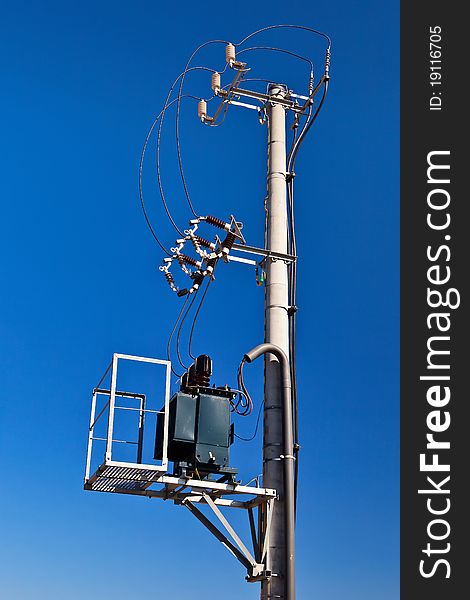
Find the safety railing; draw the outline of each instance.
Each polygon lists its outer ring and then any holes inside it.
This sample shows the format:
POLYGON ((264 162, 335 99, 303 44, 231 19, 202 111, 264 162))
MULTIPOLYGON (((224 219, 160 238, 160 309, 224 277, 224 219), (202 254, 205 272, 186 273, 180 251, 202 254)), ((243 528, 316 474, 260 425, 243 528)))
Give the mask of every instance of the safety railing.
POLYGON ((94 451, 94 442, 100 442, 105 443, 104 463, 100 467, 125 465, 130 468, 143 468, 166 474, 168 468, 167 448, 168 444, 168 416, 170 388, 171 364, 167 361, 157 359, 120 354, 114 354, 111 362, 97 386, 93 389, 88 438, 85 477, 85 483, 89 483, 92 464, 92 459, 94 451), (165 366, 165 380, 163 410, 148 409, 146 405, 147 399, 146 394, 119 390, 117 387, 119 362, 124 360, 165 366), (164 414, 163 441, 163 459, 152 464, 142 464, 143 459, 145 420, 147 414, 164 414), (133 411, 138 413, 137 438, 131 440, 114 438, 115 418, 117 410, 124 411, 133 411), (113 461, 113 444, 127 444, 136 446, 135 462, 125 462, 113 461), (107 420, 106 436, 95 435, 95 428, 103 418, 107 420), (109 397, 107 401, 96 415, 98 402, 101 396, 109 397), (129 400, 138 400, 138 406, 127 406, 123 404, 129 400), (110 384, 109 388, 101 386, 110 373, 110 384))

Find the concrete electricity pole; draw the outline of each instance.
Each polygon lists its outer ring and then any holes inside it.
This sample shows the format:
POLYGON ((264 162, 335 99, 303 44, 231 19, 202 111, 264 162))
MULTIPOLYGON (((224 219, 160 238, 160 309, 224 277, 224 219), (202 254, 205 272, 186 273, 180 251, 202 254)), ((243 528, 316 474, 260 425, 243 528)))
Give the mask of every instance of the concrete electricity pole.
MULTIPOLYGON (((272 354, 267 354, 265 361, 265 394, 264 417, 263 462, 263 485, 280 491, 280 499, 274 506, 267 553, 268 567, 274 575, 262 585, 261 600, 271 600, 275 598, 287 598, 293 600, 295 596, 295 589, 292 575, 294 563, 293 544, 293 526, 291 531, 292 541, 288 544, 285 520, 294 517, 286 514, 286 494, 293 495, 293 482, 284 481, 284 460, 293 461, 293 457, 283 455, 283 410, 281 392, 280 365, 278 359, 272 354), (291 563, 291 577, 287 577, 286 566, 291 563), (289 544, 292 556, 285 556, 289 544), (286 578, 293 580, 287 583, 286 578)), ((285 98, 287 92, 282 86, 271 85, 269 89, 268 118, 269 130, 268 134, 267 211, 267 250, 284 254, 288 252, 288 227, 286 189, 286 108, 275 100, 285 98)), ((265 317, 265 342, 278 346, 289 357, 288 277, 288 268, 285 261, 268 258, 266 264, 265 317)), ((287 509, 293 511, 293 497, 287 509)))
POLYGON ((300 145, 319 114, 328 90, 331 40, 326 34, 302 25, 276 25, 262 28, 247 36, 237 44, 226 43, 225 59, 229 68, 218 71, 190 64, 197 52, 208 44, 224 42, 212 39, 196 49, 170 89, 164 107, 151 126, 142 151, 139 174, 140 201, 145 218, 155 240, 166 255, 160 269, 170 288, 180 298, 186 298, 167 342, 167 360, 117 354, 93 392, 84 489, 161 498, 185 507, 223 544, 246 569, 248 583, 261 582, 261 600, 295 600, 295 471, 294 442, 297 451, 297 400, 295 376, 295 323, 290 318, 295 302, 296 258, 294 220, 287 208, 293 208, 292 172, 300 145), (197 114, 203 124, 215 127, 223 123, 230 104, 257 112, 259 123, 268 123, 266 227, 264 248, 248 246, 241 232, 242 226, 232 214, 228 220, 197 212, 191 201, 184 176, 177 132, 176 138, 182 183, 193 217, 184 233, 176 226, 165 199, 160 174, 160 132, 166 110, 177 101, 176 122, 178 128, 180 101, 186 97, 197 99, 197 114), (191 353, 191 343, 195 324, 217 264, 236 261, 256 267, 257 283, 265 282, 265 340, 245 354, 238 368, 238 389, 211 386, 212 360, 204 354, 195 358, 191 353), (271 83, 265 93, 249 88, 251 80, 265 83, 266 79, 244 78, 251 68, 237 58, 237 48, 257 34, 281 28, 307 31, 326 39, 325 72, 315 86, 312 60, 274 46, 241 48, 238 54, 258 50, 281 52, 311 64, 307 95, 298 94, 283 85, 271 83), (229 447, 233 440, 230 412, 245 416, 252 412, 253 403, 243 381, 243 366, 262 356, 265 361, 263 449, 263 483, 242 485, 235 477, 238 471, 229 465, 229 447), (157 122, 157 175, 162 203, 169 219, 181 236, 169 250, 160 240, 149 219, 142 193, 142 168, 147 145, 157 122), (145 394, 120 392, 117 371, 118 360, 164 365, 166 370, 164 408, 157 393, 158 404, 148 409, 145 394), (113 434, 114 410, 128 408, 115 405, 115 397, 140 399, 139 441, 135 462, 112 460, 113 434), (212 115, 208 114, 208 100, 183 92, 183 80, 190 71, 210 70, 212 93, 220 102, 212 115), (242 508, 247 511, 253 548, 251 552, 220 509, 242 508), (94 439, 94 427, 106 410, 108 419, 105 460, 92 474, 94 439), (158 413, 153 460, 147 464, 141 464, 145 412, 158 413), (207 283, 194 316, 187 353, 195 361, 188 366, 183 363, 180 340, 183 323, 205 281, 207 283), (288 159, 286 155, 286 113, 293 117, 292 128, 297 132, 291 138, 288 159), (171 344, 179 322, 175 353, 184 372, 178 373, 171 362, 171 344), (223 230, 212 241, 199 236, 199 226, 223 230), (170 396, 171 371, 180 378, 179 390, 170 396), (109 401, 95 419, 97 400, 109 396, 109 401), (232 83, 222 85, 221 76, 233 73, 232 83), (173 269, 184 274, 181 288, 173 269), (324 93, 315 109, 315 96, 321 89, 324 93), (258 277, 261 264, 266 272, 266 278, 258 277), (177 97, 171 98, 177 83, 179 88, 177 97), (172 419, 179 424, 170 431, 172 419), (255 509, 259 512, 256 525, 255 509))

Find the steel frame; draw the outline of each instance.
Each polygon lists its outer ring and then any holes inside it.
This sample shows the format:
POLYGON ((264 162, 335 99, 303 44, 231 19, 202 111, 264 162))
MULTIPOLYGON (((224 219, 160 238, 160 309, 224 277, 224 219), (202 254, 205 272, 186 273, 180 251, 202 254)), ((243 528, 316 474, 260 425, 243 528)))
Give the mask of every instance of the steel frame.
POLYGON ((203 492, 202 496, 205 502, 210 508, 213 514, 225 530, 226 534, 218 527, 200 510, 194 504, 194 500, 188 498, 182 502, 194 516, 228 549, 247 570, 248 574, 246 578, 248 582, 254 582, 267 579, 271 576, 271 572, 266 569, 264 562, 265 561, 270 529, 274 498, 267 501, 266 508, 268 514, 267 521, 268 524, 263 535, 258 535, 255 527, 252 507, 248 509, 251 535, 254 557, 250 552, 246 546, 237 534, 212 498, 207 494, 203 492))
POLYGON ((275 100, 268 94, 238 87, 243 80, 245 72, 238 70, 232 82, 226 88, 219 90, 218 96, 222 99, 213 117, 207 117, 206 121, 212 125, 216 124, 217 119, 220 115, 224 107, 228 104, 259 111, 261 107, 259 106, 239 101, 242 97, 256 100, 265 105, 269 102, 282 105, 287 110, 292 110, 295 115, 293 127, 297 126, 300 118, 304 115, 307 108, 313 104, 316 95, 323 84, 328 79, 328 75, 323 75, 309 96, 300 95, 288 90, 288 98, 276 97, 275 100), (304 100, 303 106, 297 103, 296 99, 304 100), (294 100, 289 99, 294 97, 294 100))

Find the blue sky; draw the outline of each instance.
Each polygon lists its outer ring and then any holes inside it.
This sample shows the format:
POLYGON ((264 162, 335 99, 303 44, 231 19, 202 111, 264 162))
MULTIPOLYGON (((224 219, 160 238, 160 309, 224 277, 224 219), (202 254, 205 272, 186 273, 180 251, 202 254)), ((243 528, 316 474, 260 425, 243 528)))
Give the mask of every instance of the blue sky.
MULTIPOLYGON (((165 358, 167 336, 181 305, 157 273, 162 254, 148 232, 140 212, 137 189, 138 160, 148 126, 164 101, 166 91, 196 45, 210 38, 237 40, 264 25, 291 22, 319 28, 333 37, 330 93, 324 109, 301 150, 296 169, 296 197, 299 256, 298 370, 302 452, 298 519, 298 587, 300 599, 392 600, 398 597, 399 404, 398 387, 399 133, 399 11, 397 2, 274 2, 269 7, 244 1, 235 4, 183 2, 177 4, 150 2, 20 2, 2 5, 1 179, 1 245, 0 348, 2 488, 1 496, 0 595, 9 600, 81 600, 97 597, 125 600, 141 593, 159 598, 206 599, 208 584, 222 600, 258 597, 258 587, 245 584, 243 568, 184 509, 148 499, 84 492, 82 488, 90 394, 114 351, 165 358)), ((244 223, 248 243, 261 244, 265 178, 265 130, 248 111, 233 109, 221 129, 204 128, 197 120, 193 103, 185 103, 182 116, 182 146, 186 172, 195 206, 224 218, 232 213, 244 223)), ((195 351, 213 354, 217 382, 235 384, 236 367, 244 352, 263 339, 262 293, 250 268, 221 264, 201 317, 195 340, 195 351)), ((165 186, 180 226, 189 218, 175 162, 172 124, 165 129, 165 186)), ((253 61, 259 77, 278 77, 298 89, 305 83, 305 66, 260 53, 253 61)), ((263 44, 282 45, 314 57, 320 74, 324 43, 307 35, 275 34, 262 38, 263 44)), ((252 444, 236 443, 231 458, 245 479, 260 472, 259 437, 252 444)), ((148 161, 145 188, 153 219, 167 245, 173 244, 175 233, 163 218, 148 161)), ((247 367, 247 381, 258 408, 262 392, 262 365, 247 367)), ((201 55, 201 63, 213 67, 223 63, 223 45, 201 55)), ((209 74, 187 80, 195 94, 208 94, 209 74)), ((254 430, 255 416, 235 423, 241 436, 254 430)))

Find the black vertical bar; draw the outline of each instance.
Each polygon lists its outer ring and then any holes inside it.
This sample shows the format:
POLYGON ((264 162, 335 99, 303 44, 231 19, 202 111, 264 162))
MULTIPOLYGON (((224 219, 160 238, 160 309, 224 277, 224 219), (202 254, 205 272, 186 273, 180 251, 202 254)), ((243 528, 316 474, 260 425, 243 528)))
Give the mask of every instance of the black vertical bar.
POLYGON ((464 132, 468 127, 468 114, 463 109, 466 91, 466 41, 469 37, 462 12, 457 3, 430 0, 425 3, 402 2, 401 7, 401 600, 466 598, 469 521, 465 511, 469 501, 466 483, 470 455, 467 445, 470 423, 468 407, 470 400, 465 384, 469 350, 468 287, 470 250, 467 242, 469 194, 465 187, 467 172, 464 132))
POLYGON ((146 403, 146 397, 144 394, 140 399, 139 421, 138 430, 138 438, 137 459, 137 463, 140 464, 142 463, 143 450, 144 428, 145 413, 146 403))
POLYGON ((253 510, 252 508, 248 508, 248 513, 249 519, 250 529, 252 540, 255 561, 258 563, 260 562, 260 551, 256 529, 254 517, 253 510))

